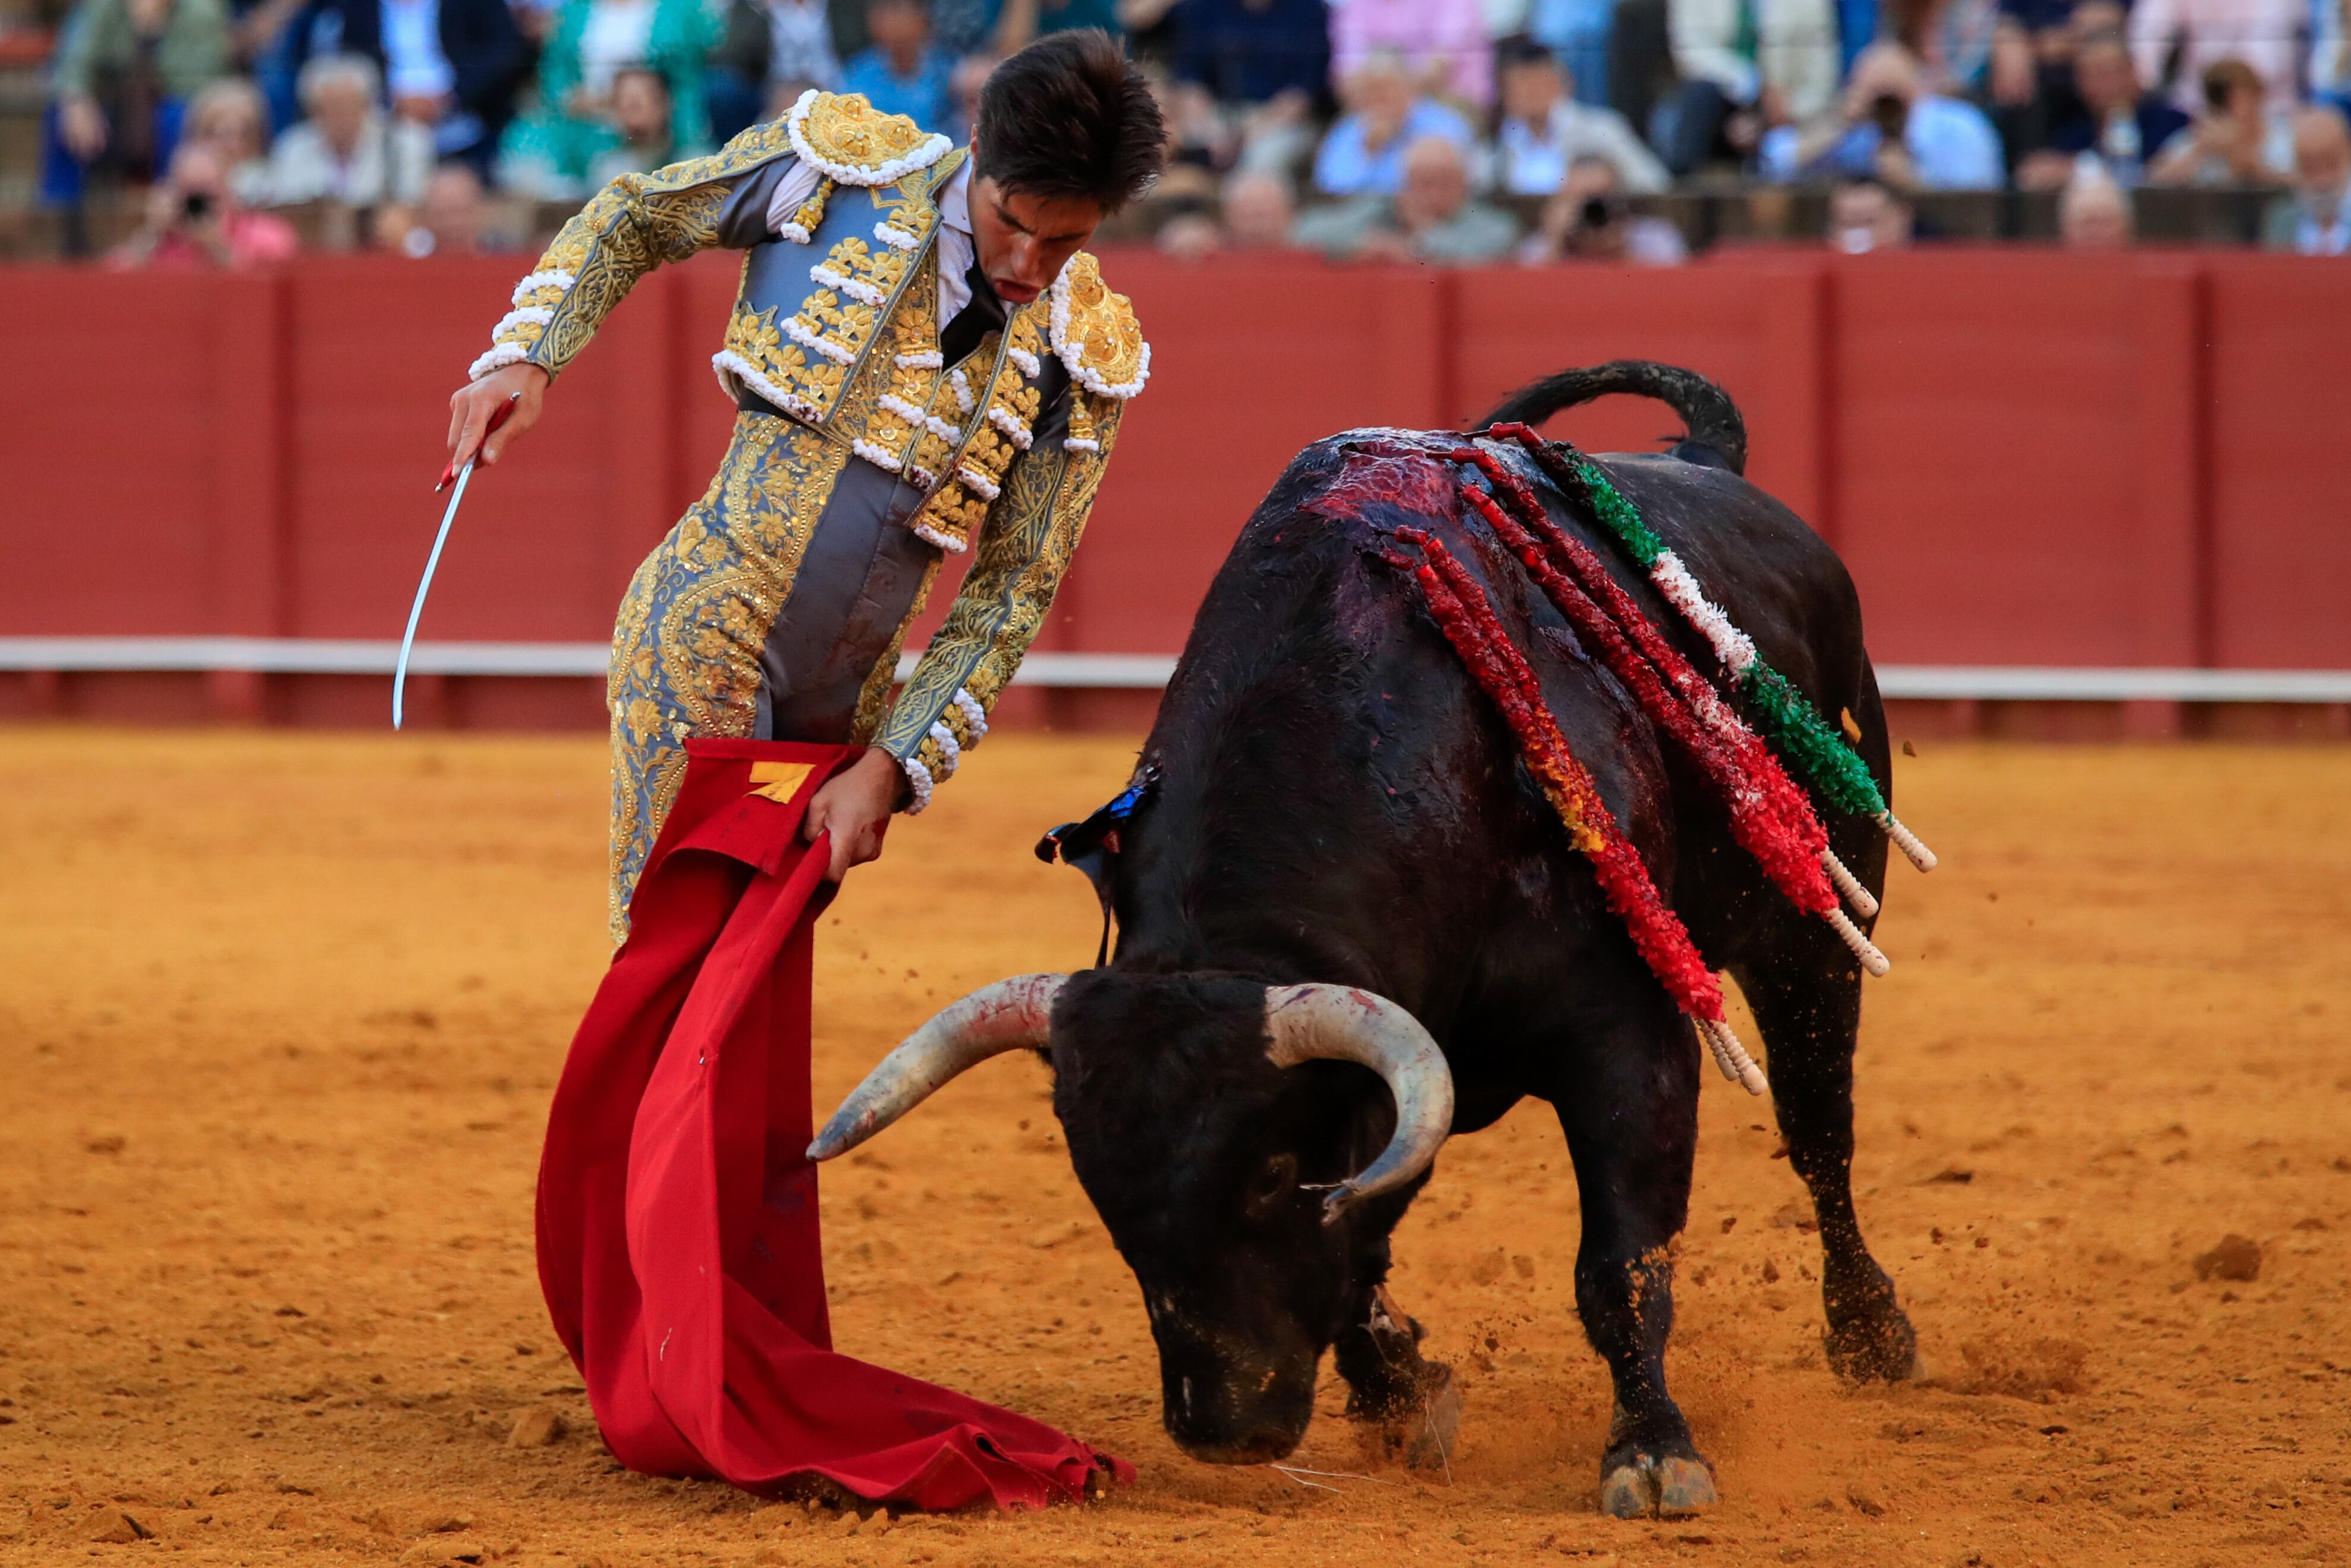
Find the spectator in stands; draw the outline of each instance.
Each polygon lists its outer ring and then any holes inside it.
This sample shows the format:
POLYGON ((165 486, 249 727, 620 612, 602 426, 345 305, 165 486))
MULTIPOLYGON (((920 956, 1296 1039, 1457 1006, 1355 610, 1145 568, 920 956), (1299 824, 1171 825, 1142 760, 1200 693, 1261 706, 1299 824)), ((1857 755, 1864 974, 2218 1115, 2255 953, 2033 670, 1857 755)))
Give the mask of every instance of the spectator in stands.
POLYGON ((931 42, 928 10, 922 0, 872 0, 866 8, 867 29, 872 44, 845 62, 841 79, 843 90, 862 94, 882 112, 905 115, 927 130, 946 130, 955 109, 950 82, 955 62, 931 42))
POLYGON ((266 204, 268 185, 268 111, 260 89, 246 78, 227 77, 212 83, 196 95, 184 114, 183 141, 207 149, 225 172, 228 187, 241 204, 249 206, 266 204))
POLYGON ((1150 84, 1167 132, 1166 165, 1154 193, 1163 198, 1192 198, 1206 204, 1213 203, 1223 174, 1234 165, 1237 150, 1236 133, 1207 90, 1197 84, 1153 74, 1150 84))
POLYGON ((714 143, 722 143, 766 117, 772 99, 795 97, 807 88, 838 89, 841 68, 834 51, 825 0, 732 0, 724 16, 720 39, 709 57, 705 92, 714 143))
POLYGON ((2351 116, 2351 0, 2310 0, 2311 14, 2309 76, 2308 80, 2313 98, 2322 103, 2329 103, 2351 116))
POLYGON ((1173 69, 1177 79, 1198 83, 1218 100, 1229 104, 1259 104, 1285 94, 1296 94, 1301 101, 1324 97, 1330 78, 1330 25, 1324 0, 1180 0, 1174 14, 1177 38, 1173 69))
POLYGON ((2137 0, 2129 10, 2128 35, 2141 80, 2153 86, 2164 84, 2167 62, 2177 59, 2177 75, 2170 78, 2173 101, 2182 111, 2192 112, 2198 108, 2199 84, 2209 66, 2224 59, 2242 60, 2261 84, 2267 107, 2283 114, 2296 97, 2295 68, 2309 0, 2137 0))
POLYGON ((2186 133, 2176 136, 2150 162, 2147 178, 2154 183, 2221 186, 2282 183, 2292 167, 2292 131, 2284 117, 2273 117, 2265 109, 2266 90, 2260 77, 2241 59, 2220 59, 2204 68, 2202 108, 2186 133))
POLYGON ((2063 83, 2052 81, 2036 56, 2033 36, 2016 16, 2003 16, 1994 31, 1983 84, 1971 97, 1993 127, 2001 145, 2003 164, 2012 178, 2026 159, 2045 147, 2052 119, 2062 109, 2063 83))
POLYGON ((1417 90, 1473 109, 1484 109, 1493 98, 1491 49, 1478 0, 1331 0, 1330 23, 1333 75, 1343 82, 1351 78, 1375 55, 1392 55, 1401 60, 1417 90))
POLYGON ((1850 256, 1908 248, 1914 235, 1914 214, 1907 197, 1898 189, 1872 173, 1843 179, 1832 193, 1827 238, 1831 246, 1850 256))
POLYGON ((1160 250, 1181 259, 1196 260, 1217 252, 1276 250, 1288 247, 1295 215, 1295 199, 1289 181, 1272 173, 1245 172, 1230 176, 1224 184, 1219 214, 1195 213, 1180 215, 1162 227, 1156 238, 1160 250))
POLYGON ((966 140, 977 120, 981 92, 999 61, 993 53, 983 51, 964 56, 957 62, 950 78, 953 120, 966 140))
POLYGON ((1665 168, 1621 116, 1571 98, 1566 77, 1551 53, 1540 45, 1523 41, 1502 48, 1499 60, 1500 120, 1495 143, 1494 186, 1510 195, 1544 195, 1559 190, 1571 164, 1582 158, 1597 158, 1613 166, 1620 189, 1635 193, 1661 192, 1669 183, 1665 168))
POLYGON ((416 209, 383 214, 379 221, 379 236, 390 246, 413 258, 459 256, 505 252, 517 248, 512 237, 496 232, 483 183, 469 164, 453 161, 435 170, 426 183, 422 199, 416 209))
POLYGON ((1916 57, 1902 45, 1888 42, 1874 45, 1858 57, 1847 85, 1842 120, 1807 136, 1792 127, 1776 128, 1764 137, 1758 163, 1764 179, 1782 182, 1822 175, 1874 176, 1898 189, 1999 189, 2004 182, 2001 143, 1988 119, 1970 103, 1924 91, 1916 57))
POLYGON ((1836 34, 1829 0, 1669 0, 1667 16, 1673 57, 1682 81, 1656 103, 1648 136, 1670 172, 1680 176, 1719 156, 1744 162, 1771 127, 1808 122, 1824 115, 1835 100, 1838 57, 1829 42, 1836 34))
POLYGON ((1459 141, 1441 134, 1416 138, 1405 151, 1403 186, 1393 198, 1369 193, 1305 214, 1294 230, 1295 243, 1321 250, 1334 259, 1473 264, 1495 260, 1508 254, 1518 238, 1517 224, 1508 214, 1472 199, 1468 155, 1459 141))
POLYGON ((2190 121, 2158 93, 2142 91, 2126 42, 2119 34, 2108 33, 2084 39, 2074 49, 2073 76, 2078 108, 2050 129, 2044 149, 2026 159, 2017 169, 2017 184, 2027 189, 2054 189, 2072 178, 2078 159, 2095 157, 2113 180, 2127 187, 2142 183, 2147 165, 2190 121))
POLYGON ((292 66, 298 71, 319 54, 360 55, 378 71, 393 118, 423 125, 431 133, 436 158, 464 158, 486 172, 529 68, 529 48, 506 0, 313 0, 294 26, 292 66))
POLYGON ((2263 239, 2268 247, 2309 256, 2351 256, 2351 129, 2342 110, 2330 104, 2305 108, 2294 117, 2294 193, 2273 204, 2265 222, 2263 239))
POLYGON ((142 226, 107 259, 118 268, 197 269, 211 267, 239 269, 289 258, 299 247, 292 227, 277 215, 246 210, 229 188, 226 172, 208 148, 186 143, 176 151, 166 176, 149 190, 142 226))
POLYGON ((1532 0, 1526 7, 1525 32, 1558 59, 1578 103, 1604 109, 1610 104, 1610 56, 1617 6, 1616 0, 1532 0))
POLYGON ((380 82, 371 61, 354 54, 313 57, 303 68, 297 89, 305 118, 280 135, 271 152, 268 184, 268 204, 283 206, 326 200, 356 208, 371 208, 384 203, 414 204, 434 164, 433 133, 412 119, 383 114, 376 105, 380 82))
POLYGON ((1274 250, 1289 246, 1297 214, 1294 191, 1289 181, 1275 174, 1242 172, 1228 178, 1223 190, 1221 248, 1232 250, 1274 250))
POLYGON ((1677 266, 1687 260, 1687 246, 1677 228, 1662 219, 1632 214, 1624 199, 1617 165, 1606 158, 1586 154, 1573 161, 1559 190, 1545 204, 1539 228, 1519 247, 1519 260, 1531 265, 1573 259, 1625 262, 1646 266, 1677 266))
POLYGON ((618 140, 610 118, 611 85, 622 67, 646 66, 662 76, 672 100, 671 140, 684 157, 697 154, 708 147, 708 123, 702 92, 705 62, 716 26, 701 0, 562 0, 538 68, 538 106, 511 123, 500 146, 502 178, 508 188, 542 200, 572 200, 585 193, 590 163, 618 140))
POLYGON ((2133 242, 2134 222, 2130 195, 2111 173, 2095 162, 2079 165, 2062 191, 2058 212, 2060 240, 2069 249, 2124 249, 2133 242))
POLYGON ((599 187, 622 174, 648 172, 676 161, 676 149, 672 137, 672 106, 665 83, 658 73, 643 68, 629 66, 615 74, 611 95, 611 120, 617 141, 590 162, 590 183, 599 187))
POLYGON ((1466 153, 1476 144, 1469 122, 1455 110, 1418 92, 1401 57, 1382 51, 1367 57, 1344 80, 1350 111, 1333 125, 1324 138, 1314 162, 1315 188, 1330 195, 1395 195, 1404 187, 1405 148, 1423 138, 1435 137, 1451 141, 1466 153))
POLYGON ((230 30, 223 0, 83 0, 65 23, 52 73, 54 100, 44 125, 43 192, 53 204, 78 204, 90 169, 141 182, 159 175, 171 162, 189 99, 230 68, 230 30))

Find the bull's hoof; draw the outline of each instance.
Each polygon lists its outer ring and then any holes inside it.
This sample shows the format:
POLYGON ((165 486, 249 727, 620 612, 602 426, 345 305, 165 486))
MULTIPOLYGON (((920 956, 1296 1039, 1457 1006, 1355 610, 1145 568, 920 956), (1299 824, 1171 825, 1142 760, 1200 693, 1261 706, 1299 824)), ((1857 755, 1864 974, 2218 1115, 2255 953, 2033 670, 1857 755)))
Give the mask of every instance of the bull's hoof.
POLYGON ((1599 1492, 1600 1511, 1610 1517, 1623 1519, 1687 1517, 1713 1505, 1717 1500, 1711 1469, 1701 1458, 1675 1457, 1656 1460, 1646 1455, 1614 1468, 1604 1476, 1599 1492))
POLYGON ((1892 1282, 1880 1270, 1871 1268, 1872 1278, 1855 1285, 1823 1286, 1823 1301, 1827 1324, 1823 1342, 1829 1364, 1840 1378, 1855 1383, 1906 1381, 1918 1375, 1916 1333, 1896 1301, 1892 1282))
POLYGON ((1359 1409, 1352 1412, 1364 1418, 1363 1437, 1373 1457, 1415 1469, 1435 1470, 1447 1469, 1457 1448, 1461 1413, 1459 1387, 1448 1364, 1430 1362, 1416 1367, 1416 1391, 1390 1398, 1384 1412, 1374 1416, 1359 1409))

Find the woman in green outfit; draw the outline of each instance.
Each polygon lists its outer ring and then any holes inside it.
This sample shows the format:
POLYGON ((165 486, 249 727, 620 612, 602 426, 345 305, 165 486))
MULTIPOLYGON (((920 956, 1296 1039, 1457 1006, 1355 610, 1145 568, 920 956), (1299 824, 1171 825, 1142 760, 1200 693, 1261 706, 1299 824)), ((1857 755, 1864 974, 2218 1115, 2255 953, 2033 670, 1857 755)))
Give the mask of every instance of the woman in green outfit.
POLYGON ((673 157, 692 157, 710 151, 704 92, 705 62, 715 38, 715 25, 701 0, 564 0, 540 61, 537 108, 511 123, 501 141, 501 183, 545 200, 569 200, 586 193, 594 161, 617 146, 621 139, 609 110, 613 77, 624 68, 640 67, 659 73, 670 89, 673 157))

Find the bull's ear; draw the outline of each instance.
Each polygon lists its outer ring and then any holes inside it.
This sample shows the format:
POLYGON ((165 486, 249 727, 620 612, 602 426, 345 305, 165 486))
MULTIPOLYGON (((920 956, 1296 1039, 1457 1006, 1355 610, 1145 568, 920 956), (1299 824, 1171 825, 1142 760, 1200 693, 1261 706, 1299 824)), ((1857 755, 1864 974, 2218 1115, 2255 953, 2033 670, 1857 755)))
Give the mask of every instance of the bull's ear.
POLYGON ((1092 884, 1107 913, 1112 900, 1108 879, 1120 849, 1122 832, 1155 790, 1158 779, 1157 765, 1144 764, 1125 790, 1083 821, 1061 825, 1046 833, 1034 847, 1037 856, 1048 864, 1059 860, 1081 871, 1092 884))

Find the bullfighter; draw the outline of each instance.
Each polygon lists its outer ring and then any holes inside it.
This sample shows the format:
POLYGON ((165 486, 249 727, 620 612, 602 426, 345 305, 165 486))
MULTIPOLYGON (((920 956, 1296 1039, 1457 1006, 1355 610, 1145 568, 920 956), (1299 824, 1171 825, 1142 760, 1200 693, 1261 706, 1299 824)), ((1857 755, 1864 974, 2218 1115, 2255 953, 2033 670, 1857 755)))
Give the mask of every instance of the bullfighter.
POLYGON ((1053 34, 1002 63, 986 84, 967 149, 852 95, 814 91, 715 155, 613 181, 556 235, 452 403, 452 458, 492 462, 537 420, 547 388, 647 270, 718 246, 746 252, 738 297, 714 368, 737 411, 731 446, 708 489, 638 570, 619 611, 608 688, 613 761, 610 912, 617 953, 572 1043, 551 1107, 538 1191, 538 1272, 556 1331, 580 1370, 609 1449, 630 1468, 777 1491, 815 1486, 913 1507, 1030 1506, 1081 1495, 1127 1468, 1041 1423, 832 1350, 810 1142, 810 998, 814 916, 850 866, 874 858, 895 810, 920 810, 972 744, 1041 623, 1087 520, 1127 402, 1144 388, 1149 356, 1133 312, 1082 248, 1100 222, 1156 177, 1165 131, 1147 84, 1101 31, 1053 34), (970 550, 973 568, 902 693, 891 696, 901 644, 946 555, 970 550))
POLYGON ((1098 224, 1157 177, 1164 131, 1146 85, 1105 35, 1079 30, 1050 36, 1001 64, 986 84, 967 149, 852 95, 810 90, 779 120, 750 128, 716 154, 615 180, 564 226, 528 277, 452 404, 452 456, 491 464, 537 421, 548 388, 645 272, 714 246, 746 252, 739 295, 714 369, 738 412, 731 445, 709 488, 636 572, 619 613, 608 690, 614 762, 610 916, 616 943, 627 934, 631 894, 682 779, 688 736, 857 743, 870 748, 811 801, 806 832, 831 831, 834 877, 875 855, 893 810, 919 811, 987 727, 987 714, 1040 627, 1081 535, 1114 443, 1123 403, 1144 388, 1150 354, 1126 298, 1109 292, 1086 245, 1098 224), (901 643, 946 553, 978 552, 948 616, 894 704, 889 696, 901 643), (513 415, 484 442, 492 413, 512 399, 513 415))

